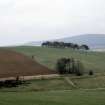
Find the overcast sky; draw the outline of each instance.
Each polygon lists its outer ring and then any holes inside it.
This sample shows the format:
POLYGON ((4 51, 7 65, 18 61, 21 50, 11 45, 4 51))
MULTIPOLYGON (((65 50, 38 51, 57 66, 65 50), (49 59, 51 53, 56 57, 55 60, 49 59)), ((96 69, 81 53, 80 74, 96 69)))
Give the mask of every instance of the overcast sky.
POLYGON ((105 0, 0 0, 0 45, 10 45, 12 44, 23 43, 31 41, 42 40, 54 38, 64 37, 82 34, 97 33, 105 34, 105 0))

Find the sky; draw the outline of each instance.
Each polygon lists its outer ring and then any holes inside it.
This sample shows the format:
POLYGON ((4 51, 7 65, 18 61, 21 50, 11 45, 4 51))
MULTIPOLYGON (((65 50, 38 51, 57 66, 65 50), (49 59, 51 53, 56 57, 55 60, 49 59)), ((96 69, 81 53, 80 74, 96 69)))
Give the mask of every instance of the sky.
POLYGON ((105 0, 0 0, 0 46, 4 46, 11 45, 26 43, 31 41, 35 41, 52 39, 64 37, 73 36, 83 34, 105 34, 105 0))

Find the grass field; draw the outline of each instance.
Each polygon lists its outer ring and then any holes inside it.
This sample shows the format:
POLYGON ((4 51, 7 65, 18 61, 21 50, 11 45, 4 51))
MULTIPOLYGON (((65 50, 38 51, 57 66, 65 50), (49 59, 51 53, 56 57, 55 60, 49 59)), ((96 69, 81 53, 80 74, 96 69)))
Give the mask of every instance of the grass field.
POLYGON ((69 85, 65 79, 65 76, 63 76, 58 78, 52 79, 45 79, 33 80, 27 81, 31 84, 24 85, 16 88, 4 88, 0 90, 0 105, 105 105, 105 76, 94 76, 90 77, 90 79, 88 76, 80 77, 67 77, 70 79, 76 84, 77 88, 74 89, 70 84, 69 85), (89 78, 89 81, 87 81, 88 79, 89 78), (91 82, 90 83, 90 84, 87 83, 91 82), (95 85, 96 84, 98 85, 95 85))
POLYGON ((29 79, 28 84, 24 84, 18 87, 10 88, 2 88, 1 87, 0 92, 31 92, 44 91, 48 91, 63 90, 61 91, 66 90, 71 90, 86 89, 104 89, 105 87, 105 76, 93 76, 89 77, 89 76, 78 77, 74 76, 76 77, 71 76, 73 77, 67 76, 61 76, 63 77, 48 79, 43 79, 45 78, 41 79, 30 80, 29 79), (69 83, 67 79, 65 79, 65 77, 69 77, 68 78, 72 83, 69 83), (73 82, 74 85, 72 85, 73 82))
POLYGON ((24 47, 13 47, 9 48, 11 49, 24 54, 31 57, 33 55, 34 55, 36 60, 40 63, 50 68, 55 69, 56 60, 62 57, 73 57, 82 61, 87 72, 87 70, 92 70, 96 72, 105 72, 105 52, 92 52, 80 51, 76 51, 69 49, 63 49, 51 48, 35 47, 34 46, 32 47, 28 46, 30 47, 26 46, 27 47, 22 46, 24 47))
POLYGON ((0 91, 0 105, 105 105, 105 74, 104 76, 105 68, 105 53, 103 52, 90 52, 78 51, 74 51, 70 49, 61 49, 51 48, 33 47, 12 47, 8 49, 11 49, 24 54, 30 57, 32 57, 32 55, 34 55, 36 60, 40 63, 50 68, 55 69, 56 60, 62 57, 73 57, 82 61, 84 65, 86 70, 90 70, 90 69, 94 70, 95 74, 92 76, 85 75, 80 77, 68 75, 66 76, 62 76, 58 78, 48 79, 44 79, 44 78, 36 80, 32 80, 28 81, 30 83, 25 85, 24 85, 14 88, 1 88, 0 91), (67 78, 74 83, 75 87, 67 81, 68 80, 64 78, 67 77, 67 78), (96 73, 97 71, 98 73, 98 74, 96 73))
POLYGON ((95 91, 87 90, 89 91, 83 90, 78 90, 74 91, 74 90, 72 91, 53 91, 37 92, 12 92, 14 93, 9 92, 3 93, 5 92, 0 92, 0 105, 105 105, 105 90, 93 90, 95 91))

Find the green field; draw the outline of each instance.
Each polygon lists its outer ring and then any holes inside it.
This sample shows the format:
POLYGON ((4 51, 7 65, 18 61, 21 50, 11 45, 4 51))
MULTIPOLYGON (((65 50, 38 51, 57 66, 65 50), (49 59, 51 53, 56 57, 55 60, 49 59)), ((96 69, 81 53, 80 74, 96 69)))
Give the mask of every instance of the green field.
POLYGON ((95 91, 97 90, 92 91, 90 90, 91 91, 81 90, 78 90, 74 91, 53 91, 37 92, 12 92, 14 93, 8 92, 4 93, 0 92, 0 105, 105 105, 105 90, 99 90, 95 91))
POLYGON ((65 76, 62 76, 62 77, 51 79, 44 79, 32 80, 28 81, 30 84, 20 86, 16 88, 4 88, 0 89, 0 105, 105 105, 105 76, 96 76, 88 77, 90 76, 78 77, 69 77, 68 75, 68 78, 72 80, 73 84, 74 82, 76 86, 76 88, 72 87, 72 85, 71 85, 65 80, 65 76))
POLYGON ((92 77, 88 76, 79 77, 73 76, 62 76, 58 78, 46 79, 38 79, 26 81, 28 82, 28 84, 24 84, 18 87, 10 88, 2 88, 1 87, 0 92, 31 92, 44 91, 48 91, 63 90, 76 90, 80 89, 78 90, 83 89, 104 89, 105 87, 105 78, 104 74, 103 76, 97 75, 99 76, 90 76, 92 77), (67 78, 68 78, 70 82, 72 82, 72 83, 69 83, 66 79, 67 78), (75 85, 73 85, 71 84, 73 83, 75 85))
POLYGON ((21 47, 13 47, 9 48, 11 49, 24 54, 31 57, 33 55, 34 55, 36 60, 40 63, 52 69, 53 69, 57 68, 55 67, 57 59, 61 58, 62 57, 72 57, 78 59, 82 61, 86 70, 86 71, 91 70, 93 70, 95 72, 105 72, 105 52, 92 52, 80 51, 76 50, 76 51, 71 49, 65 48, 66 49, 55 48, 51 48, 35 47, 29 47, 31 46, 27 47, 28 46, 24 47, 25 46, 21 47))
POLYGON ((22 85, 18 87, 12 88, 1 88, 0 91, 0 105, 105 105, 105 58, 105 53, 103 52, 92 52, 76 51, 69 49, 60 49, 52 48, 32 47, 12 47, 8 49, 10 49, 24 54, 30 57, 32 57, 32 55, 34 55, 36 60, 40 63, 50 68, 55 70, 55 68, 56 60, 62 57, 73 57, 82 61, 85 67, 85 69, 86 71, 91 70, 93 70, 95 74, 92 76, 90 76, 86 74, 83 76, 78 77, 78 76, 71 75, 67 75, 61 76, 57 78, 49 79, 44 79, 44 78, 36 80, 31 80, 27 81, 29 84, 22 85), (67 78, 68 79, 72 82, 72 83, 68 82, 67 78), (73 82, 74 85, 72 85, 73 82))
POLYGON ((15 92, 13 91, 17 92, 21 92, 19 91, 26 92, 31 92, 42 91, 57 90, 69 90, 73 89, 73 87, 67 83, 65 79, 62 77, 58 78, 52 79, 45 79, 31 80, 28 81, 29 84, 25 84, 24 86, 24 84, 18 87, 10 88, 1 88, 0 91, 3 92, 3 91, 6 92, 15 92))

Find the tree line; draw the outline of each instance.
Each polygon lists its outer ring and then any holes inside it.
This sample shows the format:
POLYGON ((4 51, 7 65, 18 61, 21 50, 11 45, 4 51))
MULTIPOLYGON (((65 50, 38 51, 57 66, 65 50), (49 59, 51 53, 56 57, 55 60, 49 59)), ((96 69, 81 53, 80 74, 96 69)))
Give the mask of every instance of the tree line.
POLYGON ((47 42, 43 42, 42 45, 44 47, 48 47, 61 48, 67 48, 78 49, 89 50, 90 49, 88 45, 85 44, 81 45, 76 44, 72 43, 59 42, 55 41, 54 42, 46 41, 47 42))
POLYGON ((59 73, 60 74, 77 74, 75 75, 79 76, 83 75, 84 71, 84 68, 82 62, 80 62, 80 61, 73 58, 60 58, 62 59, 58 59, 57 64, 56 66, 59 73))

